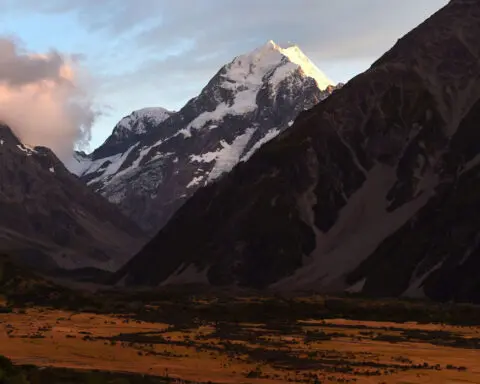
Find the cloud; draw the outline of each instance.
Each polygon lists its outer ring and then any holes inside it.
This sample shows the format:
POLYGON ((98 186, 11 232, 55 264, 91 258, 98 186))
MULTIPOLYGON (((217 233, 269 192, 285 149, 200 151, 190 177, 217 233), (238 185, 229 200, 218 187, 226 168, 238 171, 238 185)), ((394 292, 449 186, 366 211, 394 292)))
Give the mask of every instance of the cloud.
POLYGON ((96 116, 89 95, 81 85, 87 84, 78 66, 78 57, 70 58, 54 51, 43 54, 24 52, 15 41, 7 38, 0 38, 0 120, 10 126, 22 142, 32 145, 40 145, 50 147, 61 159, 68 159, 76 145, 83 146, 89 142, 91 135, 91 128, 96 116))

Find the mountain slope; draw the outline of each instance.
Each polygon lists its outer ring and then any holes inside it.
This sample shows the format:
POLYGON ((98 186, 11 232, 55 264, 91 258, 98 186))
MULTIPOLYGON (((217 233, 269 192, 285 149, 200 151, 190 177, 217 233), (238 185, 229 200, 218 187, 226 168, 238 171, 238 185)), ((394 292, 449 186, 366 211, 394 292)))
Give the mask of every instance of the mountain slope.
POLYGON ((30 147, 21 143, 7 126, 0 124, 0 224, 0 251, 8 252, 19 260, 40 269, 95 267, 108 270, 114 270, 128 259, 138 248, 144 238, 143 232, 132 222, 121 214, 116 207, 90 190, 76 177, 72 175, 49 149, 42 147, 30 147))
POLYGON ((403 38, 367 71, 357 77, 312 110, 302 113, 291 128, 267 144, 246 163, 239 166, 220 182, 201 190, 181 208, 164 229, 115 276, 117 280, 126 284, 153 284, 191 281, 289 289, 310 288, 323 291, 352 291, 380 295, 428 296, 432 298, 480 301, 480 284, 477 271, 480 264, 479 220, 477 212, 480 207, 480 146, 477 140, 480 121, 480 1, 459 1, 452 2, 403 38))
POLYGON ((178 112, 170 115, 162 122, 112 151, 107 149, 116 133, 102 146, 94 152, 93 163, 77 174, 94 189, 121 207, 124 212, 145 228, 154 232, 165 224, 171 216, 198 188, 211 182, 230 170, 240 161, 246 160, 263 144, 291 125, 298 114, 328 96, 333 90, 330 80, 295 46, 283 49, 271 41, 247 54, 239 56, 219 70, 197 97, 193 98, 178 112))

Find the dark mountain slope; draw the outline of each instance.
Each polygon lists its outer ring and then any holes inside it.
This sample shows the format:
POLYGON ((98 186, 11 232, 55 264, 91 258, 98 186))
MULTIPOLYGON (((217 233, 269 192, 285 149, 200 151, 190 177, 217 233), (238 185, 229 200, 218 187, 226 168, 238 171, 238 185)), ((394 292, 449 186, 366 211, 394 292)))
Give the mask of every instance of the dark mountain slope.
POLYGON ((246 164, 242 164, 216 184, 199 191, 149 244, 116 275, 125 284, 152 284, 194 281, 287 289, 311 288, 323 291, 360 291, 377 295, 428 296, 437 299, 480 300, 479 280, 476 268, 480 262, 479 224, 475 213, 480 206, 480 147, 478 143, 480 116, 480 1, 453 1, 402 39, 368 70, 308 112, 302 113, 291 128, 264 146, 246 164))
POLYGON ((72 175, 49 149, 42 147, 32 148, 21 143, 7 126, 0 124, 0 212, 0 250, 8 252, 29 265, 41 269, 95 267, 110 270, 114 270, 128 259, 141 245, 145 235, 136 225, 120 213, 116 207, 90 190, 76 177, 72 175))

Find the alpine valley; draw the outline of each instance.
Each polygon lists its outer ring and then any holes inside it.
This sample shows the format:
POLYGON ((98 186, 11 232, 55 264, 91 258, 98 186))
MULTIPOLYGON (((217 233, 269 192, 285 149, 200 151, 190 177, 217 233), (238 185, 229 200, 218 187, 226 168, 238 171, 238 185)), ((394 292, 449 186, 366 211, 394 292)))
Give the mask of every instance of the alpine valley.
MULTIPOLYGON (((326 292, 360 292, 371 295, 425 297, 441 300, 463 300, 480 302, 480 234, 480 147, 479 143, 480 103, 480 1, 454 0, 400 40, 367 70, 310 110, 301 113, 291 128, 281 133, 219 181, 199 190, 173 217, 151 242, 116 275, 116 281, 126 284, 210 283, 282 290, 309 289, 326 292)), ((232 82, 223 82, 223 76, 246 59, 238 58, 219 73, 199 97, 185 107, 192 110, 203 96, 214 94, 208 100, 225 100, 216 94, 229 95, 232 82)), ((238 103, 226 104, 219 112, 216 101, 211 113, 190 123, 173 137, 194 140, 213 124, 212 117, 238 103)), ((219 156, 208 173, 191 173, 204 183, 217 175, 222 163, 219 156)), ((254 125, 248 124, 237 140, 255 137, 254 125)), ((262 100, 263 91, 275 96, 273 89, 261 87, 256 100, 262 100)), ((272 119, 272 126, 284 128, 290 118, 281 121, 272 119)), ((160 131, 167 131, 176 119, 170 118, 160 131)), ((198 144, 211 152, 208 142, 198 139, 198 144)), ((253 114, 260 117, 267 109, 263 106, 253 114)), ((213 158, 200 154, 194 160, 209 160, 213 158)), ((293 82, 286 80, 281 84, 287 89, 293 82)), ((273 128, 262 130, 264 138, 273 128)), ((275 71, 268 84, 275 84, 275 71)), ((244 90, 233 100, 243 99, 244 90)), ((295 111, 305 109, 301 101, 295 111)), ((249 157, 243 154, 234 159, 249 157)))
POLYGON ((177 112, 168 111, 162 108, 148 108, 134 112, 120 121, 109 138, 91 154, 77 153, 69 168, 94 190, 119 206, 124 213, 153 235, 167 222, 180 206, 192 196, 199 188, 216 180, 222 175, 232 170, 237 163, 246 161, 261 146, 289 127, 300 112, 309 109, 328 96, 337 88, 302 52, 296 45, 282 48, 270 40, 264 45, 247 54, 239 56, 219 70, 198 95, 177 112))
MULTIPOLYGON (((21 2, 11 9, 4 3, 9 28, 23 11, 36 17, 20 18, 21 37, 40 31, 28 44, 46 44, 43 39, 87 50, 88 56, 72 55, 72 72, 61 53, 37 54, 0 42, 0 345, 0 384, 143 384, 428 383, 480 383, 480 0, 453 0, 401 39, 366 70, 345 84, 333 84, 295 45, 282 47, 271 41, 221 67, 199 94, 175 112, 157 106, 136 110, 117 123, 111 135, 93 153, 76 152, 69 162, 60 151, 89 138, 95 103, 67 97, 76 87, 74 65, 91 63, 106 80, 103 92, 138 83, 138 75, 169 76, 165 69, 173 63, 179 68, 170 78, 206 62, 184 61, 193 51, 214 59, 230 38, 254 39, 261 33, 305 35, 331 58, 333 48, 348 58, 364 56, 392 31, 368 23, 389 20, 405 25, 411 15, 449 0, 398 3, 361 0, 337 2, 275 2, 275 8, 260 2, 245 3, 193 1, 107 2, 21 2), (193 47, 161 66, 147 51, 162 55, 186 38, 191 37, 193 47), (65 119, 72 111, 82 135, 64 142, 65 119), (46 142, 56 151, 27 142, 36 140, 32 132, 58 139, 46 142), (35 108, 61 115, 58 131, 46 114, 35 115, 35 108), (4 111, 27 117, 25 129, 4 111), (13 97, 21 101, 19 109, 8 101, 13 97), (68 25, 68 36, 55 36, 68 25), (40 29, 43 18, 53 25, 40 29), (347 35, 364 28, 359 37, 347 35), (219 42, 211 32, 221 33, 219 42)), ((182 84, 160 90, 169 96, 182 84)), ((144 98, 132 89, 127 96, 144 98)))

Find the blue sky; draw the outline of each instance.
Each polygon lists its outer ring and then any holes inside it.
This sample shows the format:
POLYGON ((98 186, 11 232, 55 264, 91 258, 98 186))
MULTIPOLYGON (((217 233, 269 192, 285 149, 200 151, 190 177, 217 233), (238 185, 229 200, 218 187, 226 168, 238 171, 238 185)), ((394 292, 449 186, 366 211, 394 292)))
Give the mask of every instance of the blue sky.
POLYGON ((344 82, 365 69, 400 37, 448 2, 444 0, 246 0, 240 1, 228 0, 0 0, 0 36, 15 37, 29 51, 41 53, 54 49, 63 53, 79 55, 81 66, 89 73, 91 80, 88 84, 97 108, 103 113, 93 125, 90 149, 94 149, 104 141, 120 118, 139 108, 157 106, 178 110, 189 99, 195 96, 221 66, 237 55, 247 52, 271 39, 280 44, 290 41, 296 43, 333 81, 344 82))

